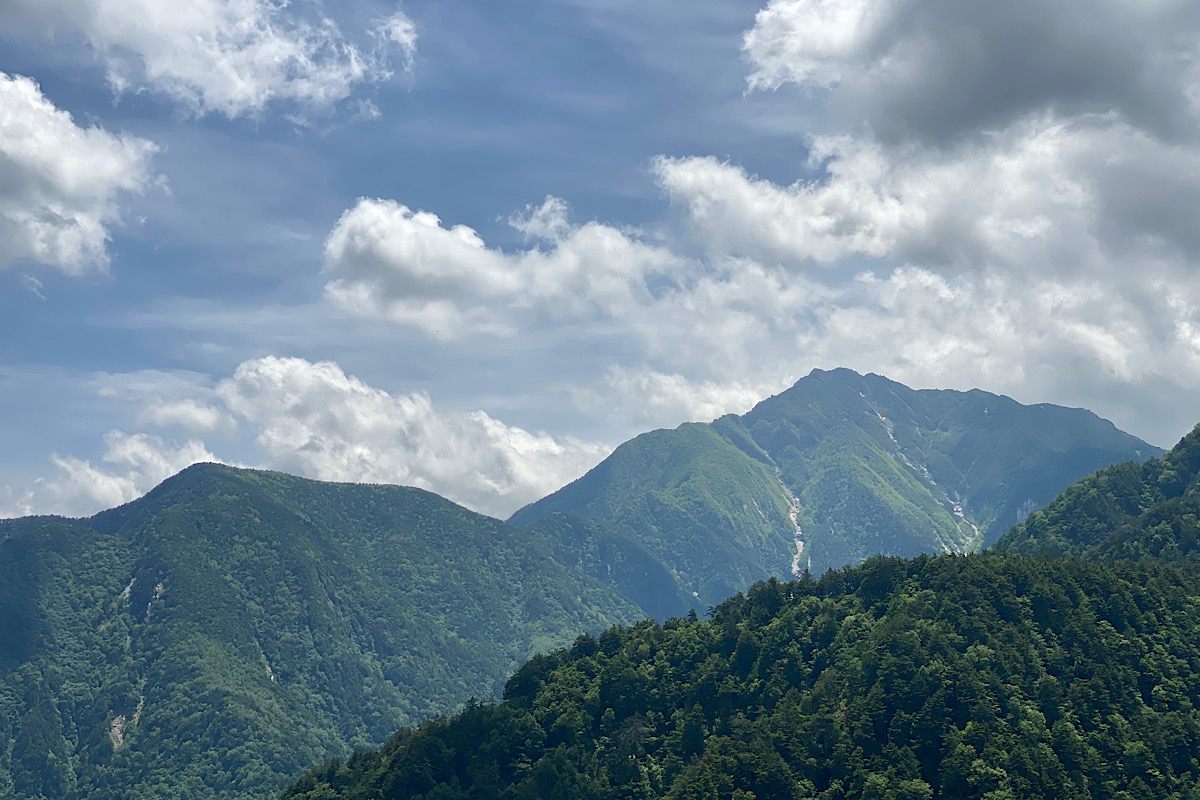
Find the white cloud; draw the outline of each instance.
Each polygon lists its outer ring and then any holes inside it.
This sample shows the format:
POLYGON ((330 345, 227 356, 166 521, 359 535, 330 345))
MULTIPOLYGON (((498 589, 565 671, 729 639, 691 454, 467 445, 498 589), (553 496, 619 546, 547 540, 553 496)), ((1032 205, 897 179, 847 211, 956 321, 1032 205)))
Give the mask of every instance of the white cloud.
POLYGON ((614 367, 601 385, 575 385, 570 391, 578 409, 644 427, 712 417, 755 401, 815 367, 849 366, 925 386, 982 387, 1037 399, 1084 403, 1083 386, 1099 395, 1113 385, 1162 378, 1187 383, 1177 364, 1193 362, 1190 332, 1200 328, 1200 287, 1188 280, 1181 242, 1168 252, 1161 217, 1153 217, 1157 232, 1103 222, 1110 198, 1099 195, 1097 158, 1111 171, 1135 161, 1145 181, 1186 191, 1185 180, 1156 165, 1185 163, 1165 145, 1141 138, 1135 131, 1076 121, 1047 128, 1031 122, 995 151, 978 144, 954 155, 913 152, 923 157, 897 164, 885 147, 844 137, 832 143, 829 182, 781 188, 714 159, 659 160, 658 178, 690 213, 690 233, 709 249, 706 259, 687 259, 604 225, 570 226, 561 200, 528 209, 513 221, 520 230, 530 226, 549 247, 508 253, 489 247, 471 228, 445 228, 436 217, 383 201, 364 201, 345 215, 327 243, 331 267, 343 273, 329 287, 335 298, 354 287, 369 304, 357 310, 419 327, 446 338, 462 338, 486 330, 538 337, 537 324, 604 322, 651 367, 614 367), (627 256, 578 258, 596 230, 620 244, 607 250, 627 256), (578 284, 570 272, 580 260, 590 264, 587 284, 578 284), (1136 251, 1141 270, 1132 274, 1121 259, 1136 251), (1123 158, 1103 157, 1118 142, 1126 146, 1123 158))
POLYGON ((844 73, 854 68, 864 56, 874 28, 881 21, 882 11, 890 4, 876 0, 772 0, 756 17, 755 26, 745 34, 744 48, 757 68, 748 80, 753 89, 774 89, 788 81, 819 88, 831 88, 843 81, 844 73))
POLYGON ((256 115, 275 102, 304 114, 325 112, 352 95, 358 85, 381 82, 393 76, 388 50, 399 49, 405 69, 411 66, 418 34, 411 20, 400 11, 379 22, 359 42, 348 38, 315 4, 280 2, 273 0, 191 0, 183 4, 161 0, 17 0, 0 15, 0 28, 77 34, 86 39, 105 65, 109 82, 117 92, 152 91, 172 99, 193 114, 219 113, 231 118, 256 115))
POLYGON ((688 261, 660 247, 645 244, 612 227, 593 222, 576 227, 567 224, 565 203, 549 197, 544 205, 513 221, 522 232, 547 240, 547 249, 534 248, 510 254, 488 246, 474 229, 461 225, 446 228, 437 216, 387 200, 363 199, 343 214, 325 242, 326 269, 337 277, 325 287, 328 295, 351 313, 411 326, 444 340, 480 333, 511 334, 539 319, 573 320, 623 317, 653 301, 655 280, 673 280, 688 270, 688 261))
POLYGON ((68 274, 79 275, 91 269, 104 269, 109 261, 107 249, 111 228, 121 222, 120 196, 143 191, 152 180, 151 160, 157 148, 151 142, 131 136, 114 134, 97 127, 83 128, 76 125, 70 114, 53 106, 31 79, 0 73, 0 269, 25 260, 57 267, 68 274))
MULTIPOLYGON (((179 395, 188 383, 178 380, 172 400, 152 395, 140 414, 139 424, 161 426, 179 425, 199 433, 230 433, 236 417, 253 436, 263 456, 258 466, 323 480, 412 485, 430 490, 483 513, 503 517, 579 477, 611 452, 610 446, 511 427, 482 411, 464 412, 438 409, 425 393, 391 394, 345 374, 337 364, 292 358, 266 357, 245 362, 213 389, 193 383, 194 398, 179 395)), ((132 500, 191 463, 220 460, 198 439, 177 446, 156 435, 113 431, 105 437, 104 467, 72 456, 51 456, 59 475, 39 480, 23 492, 0 486, 0 516, 46 513, 82 515, 132 500)), ((154 376, 133 375, 124 380, 110 375, 100 387, 162 385, 154 376)))
POLYGON ((1016 274, 1122 272, 1132 256, 1158 268, 1200 253, 1200 239, 1190 221, 1200 209, 1200 148, 1157 140, 1139 130, 1104 116, 1062 120, 1039 116, 952 150, 915 147, 885 148, 877 142, 845 136, 814 139, 810 165, 823 169, 822 179, 781 186, 749 175, 739 167, 710 158, 660 159, 655 163, 656 178, 687 217, 690 233, 713 252, 738 254, 801 268, 813 264, 836 266, 855 257, 889 259, 952 272, 995 270, 1016 274))
MULTIPOLYGON (((853 158, 835 160, 830 166, 828 182, 798 183, 785 188, 750 176, 738 167, 711 157, 659 158, 654 163, 654 173, 660 185, 687 214, 691 232, 713 252, 744 255, 768 262, 811 261, 822 264, 835 263, 853 254, 884 256, 891 250, 903 229, 920 223, 921 209, 905 207, 887 186, 879 186, 885 166, 875 152, 856 151, 853 158)), ((831 148, 842 142, 829 141, 823 144, 831 148)))
POLYGON ((94 465, 89 461, 69 456, 52 455, 50 459, 59 472, 55 477, 36 481, 30 489, 19 495, 6 486, 7 504, 0 507, 0 516, 17 516, 38 513, 50 513, 71 516, 84 516, 134 500, 168 477, 195 463, 218 461, 200 442, 191 440, 181 445, 174 445, 157 436, 126 433, 115 429, 103 437, 106 449, 102 459, 109 467, 94 465))
POLYGON ((784 389, 792 382, 789 378, 757 384, 736 381, 725 383, 706 380, 693 380, 679 374, 661 373, 644 365, 636 368, 611 367, 599 386, 567 386, 577 406, 591 414, 616 417, 639 427, 673 427, 683 422, 709 422, 726 414, 743 414, 763 399, 784 389))
POLYGON ((229 435, 235 432, 237 428, 236 420, 227 412, 194 398, 172 400, 156 397, 148 401, 137 420, 139 425, 159 427, 161 428, 179 426, 196 435, 229 435))
POLYGON ((849 259, 878 258, 953 274, 968 272, 1089 282, 1110 281, 1113 291, 1134 283, 1175 278, 1192 284, 1190 263, 1200 251, 1194 220, 1200 209, 1200 91, 1200 10, 1193 4, 1088 0, 1081 8, 1023 0, 945 4, 924 0, 770 0, 745 38, 745 52, 757 70, 749 77, 752 88, 775 88, 785 83, 828 90, 823 133, 809 137, 811 179, 780 187, 713 159, 661 159, 655 169, 662 186, 687 213, 694 234, 712 248, 774 261, 839 265, 849 259))
POLYGON ((527 205, 523 212, 509 218, 509 224, 515 229, 523 233, 527 239, 540 239, 550 242, 563 240, 570 233, 570 209, 565 200, 548 195, 540 206, 527 205))
POLYGON ((217 389, 230 411, 254 425, 268 466, 320 479, 413 485, 432 490, 478 511, 502 517, 578 477, 608 454, 610 447, 510 427, 481 411, 467 413, 439 411, 425 393, 394 395, 363 383, 329 362, 311 363, 302 359, 268 357, 244 363, 217 389))

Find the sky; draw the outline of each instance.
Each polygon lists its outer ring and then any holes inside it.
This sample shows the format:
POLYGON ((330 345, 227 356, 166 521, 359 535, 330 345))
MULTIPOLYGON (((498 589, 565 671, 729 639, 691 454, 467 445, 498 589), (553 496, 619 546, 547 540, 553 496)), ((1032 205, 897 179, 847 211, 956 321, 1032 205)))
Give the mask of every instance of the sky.
POLYGON ((637 432, 744 411, 817 368, 852 367, 921 388, 985 389, 1021 400, 1088 408, 1154 444, 1170 447, 1200 419, 1200 5, 1190 0, 953 0, 438 0, 313 2, 309 0, 6 0, 0 9, 0 518, 35 513, 84 515, 134 499, 189 463, 215 460, 324 479, 420 485, 489 515, 503 516, 573 480, 637 432))

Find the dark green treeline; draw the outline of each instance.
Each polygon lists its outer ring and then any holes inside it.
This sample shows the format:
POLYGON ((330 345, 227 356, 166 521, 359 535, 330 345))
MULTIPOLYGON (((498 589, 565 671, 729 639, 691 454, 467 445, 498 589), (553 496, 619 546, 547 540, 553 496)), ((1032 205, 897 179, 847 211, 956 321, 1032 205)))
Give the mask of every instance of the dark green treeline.
POLYGON ((764 582, 718 606, 708 622, 677 618, 661 626, 648 622, 577 640, 572 648, 532 660, 508 682, 503 703, 471 706, 458 716, 401 731, 380 750, 316 769, 284 795, 291 800, 519 798, 648 798, 768 800, 865 798, 869 800, 1087 798, 1142 800, 1200 797, 1200 575, 1191 566, 1035 558, 994 552, 976 556, 871 560, 858 568, 791 583, 764 582))

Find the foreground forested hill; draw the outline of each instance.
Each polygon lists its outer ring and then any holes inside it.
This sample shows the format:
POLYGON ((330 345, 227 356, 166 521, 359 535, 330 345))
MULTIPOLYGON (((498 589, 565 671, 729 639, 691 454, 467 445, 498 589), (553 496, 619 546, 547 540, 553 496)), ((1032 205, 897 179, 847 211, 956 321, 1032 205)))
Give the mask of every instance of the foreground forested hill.
POLYGON ((645 434, 619 447, 609 458, 575 483, 517 512, 511 521, 522 526, 553 513, 570 513, 613 524, 671 571, 682 588, 705 608, 770 575, 791 577, 807 568, 815 575, 879 554, 907 556, 969 551, 987 545, 1083 475, 1118 462, 1146 460, 1163 452, 1087 411, 1044 404, 1030 407, 985 391, 914 390, 883 377, 840 370, 816 371, 744 415, 645 434))
POLYGON ((570 649, 531 661, 507 684, 505 703, 472 706, 459 715, 398 733, 381 750, 317 768, 285 794, 292 800, 530 798, 549 800, 620 798, 727 798, 765 800, 868 798, 874 800, 1089 798, 1168 800, 1200 797, 1200 575, 1188 565, 1043 559, 993 552, 980 555, 870 560, 860 568, 827 574, 820 582, 762 583, 716 608, 711 622, 679 618, 580 637, 570 649))
MULTIPOLYGON (((191 800, 271 797, 304 768, 335 755, 382 742, 400 726, 455 709, 471 697, 490 698, 531 654, 570 642, 579 632, 642 619, 646 612, 554 554, 553 524, 539 538, 423 491, 403 488, 319 483, 282 475, 203 465, 188 469, 140 500, 88 520, 37 518, 0 522, 0 798, 191 800)), ((558 542, 564 558, 582 561, 585 556, 558 542)))

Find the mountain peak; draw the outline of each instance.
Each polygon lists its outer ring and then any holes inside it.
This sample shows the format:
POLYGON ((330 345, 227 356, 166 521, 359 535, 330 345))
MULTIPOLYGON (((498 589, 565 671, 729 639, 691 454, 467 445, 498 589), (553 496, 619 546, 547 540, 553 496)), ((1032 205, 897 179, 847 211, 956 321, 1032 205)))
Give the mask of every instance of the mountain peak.
POLYGON ((511 521, 524 526, 550 513, 563 512, 614 522, 630 532, 653 555, 678 574, 686 590, 708 603, 747 586, 753 578, 840 567, 877 553, 896 555, 968 551, 989 543, 1079 477, 1113 463, 1155 455, 1161 451, 1088 412, 1057 407, 1030 407, 984 391, 915 390, 880 375, 841 368, 813 370, 786 391, 762 401, 746 414, 644 435, 623 445, 588 474, 552 495, 517 512, 511 521))
POLYGON ((797 381, 795 385, 812 380, 853 380, 860 379, 864 376, 849 368, 843 367, 838 367, 827 370, 819 368, 812 369, 809 374, 797 381))

